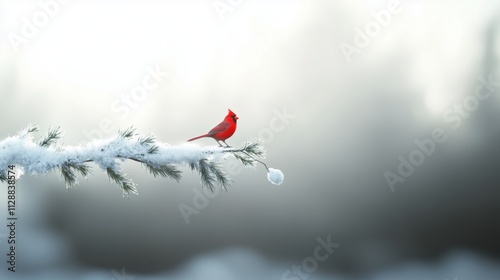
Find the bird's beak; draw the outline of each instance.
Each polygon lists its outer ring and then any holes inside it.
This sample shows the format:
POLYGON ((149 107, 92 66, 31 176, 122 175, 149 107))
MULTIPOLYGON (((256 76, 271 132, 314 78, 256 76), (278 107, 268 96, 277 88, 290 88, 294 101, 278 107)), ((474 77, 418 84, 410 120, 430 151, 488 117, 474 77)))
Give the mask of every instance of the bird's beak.
POLYGON ((236 115, 235 118, 236 120, 239 119, 236 115))

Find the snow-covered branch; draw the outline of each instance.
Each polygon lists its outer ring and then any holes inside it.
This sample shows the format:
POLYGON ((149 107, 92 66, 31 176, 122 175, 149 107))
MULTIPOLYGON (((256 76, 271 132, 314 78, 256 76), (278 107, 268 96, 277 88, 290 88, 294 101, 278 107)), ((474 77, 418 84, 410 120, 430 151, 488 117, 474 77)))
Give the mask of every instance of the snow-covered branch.
POLYGON ((77 173, 85 177, 91 173, 90 162, 94 163, 104 170, 110 179, 120 187, 125 195, 137 194, 135 184, 122 173, 120 163, 126 160, 132 160, 140 163, 155 177, 159 176, 179 181, 182 176, 178 167, 185 165, 199 172, 202 185, 213 191, 216 184, 225 189, 231 182, 229 177, 222 169, 219 162, 228 155, 232 155, 246 166, 253 166, 257 163, 262 163, 268 171, 268 179, 274 184, 281 184, 284 175, 278 170, 269 168, 260 160, 265 156, 265 152, 260 142, 249 142, 240 148, 230 148, 213 146, 203 147, 190 143, 174 146, 158 142, 153 135, 139 136, 132 127, 124 131, 119 131, 117 137, 101 140, 95 140, 84 146, 66 146, 58 145, 57 141, 62 135, 60 128, 49 129, 48 133, 37 142, 33 142, 33 135, 38 129, 36 125, 30 125, 29 127, 21 131, 17 135, 9 137, 0 142, 0 181, 6 181, 6 171, 9 165, 15 165, 18 170, 17 174, 30 174, 34 175, 45 174, 54 170, 59 170, 68 188, 78 183, 77 173))

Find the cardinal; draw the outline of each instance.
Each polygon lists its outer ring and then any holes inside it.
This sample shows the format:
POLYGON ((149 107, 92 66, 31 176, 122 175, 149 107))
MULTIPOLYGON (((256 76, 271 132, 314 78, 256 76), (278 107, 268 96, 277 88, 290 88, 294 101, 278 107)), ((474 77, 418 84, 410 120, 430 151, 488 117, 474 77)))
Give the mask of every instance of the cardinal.
POLYGON ((222 147, 222 144, 218 141, 222 141, 227 147, 231 147, 224 141, 231 137, 234 133, 236 129, 238 117, 228 108, 228 113, 224 120, 212 129, 206 134, 195 137, 186 141, 192 141, 201 138, 206 137, 210 137, 216 140, 218 144, 222 147))

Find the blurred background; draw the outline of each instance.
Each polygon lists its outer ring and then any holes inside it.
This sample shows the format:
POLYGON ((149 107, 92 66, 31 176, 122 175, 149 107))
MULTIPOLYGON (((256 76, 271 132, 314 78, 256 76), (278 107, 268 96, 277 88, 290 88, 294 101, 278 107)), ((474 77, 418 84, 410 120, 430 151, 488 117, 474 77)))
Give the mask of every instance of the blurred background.
MULTIPOLYGON (((117 131, 134 125, 141 134, 153 133, 162 142, 176 145, 205 132, 222 120, 230 107, 239 117, 237 133, 227 142, 235 147, 252 138, 263 138, 267 152, 266 164, 284 171, 286 181, 279 186, 269 184, 264 168, 245 169, 228 158, 225 168, 234 181, 228 191, 209 193, 201 187, 199 176, 185 167, 181 182, 152 178, 139 164, 126 162, 122 168, 138 185, 139 195, 126 198, 98 167, 93 165, 93 174, 68 191, 58 173, 34 176, 27 174, 17 181, 17 273, 7 271, 7 188, 0 192, 0 279, 437 279, 497 279, 500 274, 499 207, 500 110, 498 65, 500 56, 500 2, 492 0, 311 1, 291 0, 105 1, 0 0, 0 108, 2 140, 33 123, 39 123, 41 137, 50 127, 60 126, 65 133, 61 145, 83 145, 93 139, 114 137, 117 131), (427 154, 415 143, 430 140, 436 129, 443 131, 446 140, 427 154), (415 169, 410 176, 402 176, 400 165, 415 169), (321 247, 325 242, 336 243, 334 251, 321 247), (191 209, 188 216, 181 209, 191 209)), ((212 139, 200 139, 198 145, 215 145, 212 139)))

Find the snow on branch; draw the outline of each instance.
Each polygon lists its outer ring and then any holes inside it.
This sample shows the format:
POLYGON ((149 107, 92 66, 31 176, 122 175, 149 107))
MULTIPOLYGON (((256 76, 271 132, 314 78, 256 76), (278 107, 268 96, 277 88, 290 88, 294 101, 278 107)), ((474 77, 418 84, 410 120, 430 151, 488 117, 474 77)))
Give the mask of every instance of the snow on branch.
POLYGON ((25 173, 34 175, 45 174, 54 170, 59 170, 68 188, 78 183, 77 174, 86 177, 91 173, 90 162, 96 163, 106 173, 110 180, 118 185, 122 190, 124 195, 137 194, 137 190, 133 181, 124 175, 119 165, 126 160, 132 160, 140 163, 155 177, 162 177, 179 181, 182 176, 178 166, 188 165, 191 169, 199 172, 202 185, 214 191, 216 184, 225 189, 229 186, 231 181, 229 177, 222 169, 219 162, 230 154, 246 166, 253 166, 257 163, 263 164, 268 172, 268 179, 274 184, 280 184, 283 180, 283 173, 276 169, 269 168, 260 160, 265 156, 265 152, 260 142, 249 142, 240 148, 230 148, 214 146, 202 147, 195 144, 187 143, 175 147, 164 143, 157 142, 154 136, 150 134, 143 136, 138 135, 133 127, 118 132, 117 137, 101 140, 95 140, 84 146, 66 146, 58 145, 57 141, 63 136, 60 127, 49 129, 48 133, 37 142, 33 142, 33 134, 39 130, 36 125, 30 125, 16 135, 7 138, 0 142, 0 181, 7 181, 6 172, 9 165, 15 165, 20 175, 25 173))

